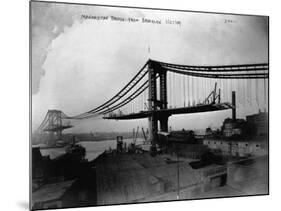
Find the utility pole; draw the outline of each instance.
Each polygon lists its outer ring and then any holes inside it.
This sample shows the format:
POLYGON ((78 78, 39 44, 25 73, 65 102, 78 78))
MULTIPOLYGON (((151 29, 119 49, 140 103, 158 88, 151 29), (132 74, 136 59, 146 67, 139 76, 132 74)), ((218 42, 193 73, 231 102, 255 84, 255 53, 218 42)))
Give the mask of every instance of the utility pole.
POLYGON ((177 160, 177 199, 180 199, 180 192, 179 177, 179 160, 178 151, 178 147, 176 146, 177 160))

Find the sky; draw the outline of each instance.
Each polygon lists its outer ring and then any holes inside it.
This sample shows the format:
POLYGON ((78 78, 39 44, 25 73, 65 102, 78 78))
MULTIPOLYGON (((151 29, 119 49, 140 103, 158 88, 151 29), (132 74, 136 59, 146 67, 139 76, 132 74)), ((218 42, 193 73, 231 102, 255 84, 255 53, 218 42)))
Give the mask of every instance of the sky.
MULTIPOLYGON (((166 62, 190 65, 214 65, 268 62, 268 33, 267 18, 259 16, 244 16, 202 13, 152 10, 95 6, 36 2, 31 2, 32 14, 31 18, 32 30, 31 36, 32 42, 32 130, 36 129, 43 119, 48 109, 58 109, 71 116, 82 113, 96 107, 112 97, 133 77, 149 58, 166 62), (86 19, 82 15, 99 17, 104 16, 111 16, 123 18, 144 18, 152 20, 160 20, 161 24, 144 23, 140 22, 133 23, 119 21, 86 19), (179 21, 181 24, 165 24, 166 19, 179 21)), ((71 121, 74 127, 67 132, 129 131, 138 126, 147 127, 147 119, 126 121, 104 120, 100 117, 92 119, 71 121)), ((221 112, 174 116, 169 119, 169 124, 176 129, 184 128, 189 129, 211 127, 217 127, 222 124, 223 119, 231 115, 231 111, 219 111, 221 112)), ((248 112, 246 108, 237 114, 241 116, 248 112)))

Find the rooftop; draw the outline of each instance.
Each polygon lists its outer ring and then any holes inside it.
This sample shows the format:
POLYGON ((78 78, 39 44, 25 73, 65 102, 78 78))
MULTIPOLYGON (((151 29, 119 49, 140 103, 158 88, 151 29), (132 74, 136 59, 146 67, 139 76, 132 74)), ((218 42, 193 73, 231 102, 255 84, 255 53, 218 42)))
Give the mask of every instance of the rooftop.
POLYGON ((32 193, 32 203, 34 204, 37 202, 44 202, 60 199, 67 190, 67 189, 71 187, 75 180, 69 180, 67 181, 61 182, 48 184, 44 185, 39 189, 32 193))

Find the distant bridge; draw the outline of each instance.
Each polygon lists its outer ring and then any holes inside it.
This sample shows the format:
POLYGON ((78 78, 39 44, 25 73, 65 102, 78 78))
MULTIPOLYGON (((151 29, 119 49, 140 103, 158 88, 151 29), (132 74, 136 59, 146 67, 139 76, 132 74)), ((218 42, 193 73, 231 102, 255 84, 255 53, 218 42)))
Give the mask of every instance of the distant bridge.
POLYGON ((58 139, 61 139, 62 131, 69 128, 74 127, 70 124, 69 120, 68 122, 64 122, 63 119, 67 118, 67 117, 62 111, 53 109, 55 110, 48 110, 48 111, 45 116, 44 119, 41 123, 37 130, 37 131, 41 133, 46 132, 52 133, 57 135, 58 139))

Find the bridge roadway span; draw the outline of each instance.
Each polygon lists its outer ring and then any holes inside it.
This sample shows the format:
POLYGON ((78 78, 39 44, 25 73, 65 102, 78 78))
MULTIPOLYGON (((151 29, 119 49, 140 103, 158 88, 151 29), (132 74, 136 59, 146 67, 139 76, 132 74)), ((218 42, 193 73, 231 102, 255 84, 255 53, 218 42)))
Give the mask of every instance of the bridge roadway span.
POLYGON ((169 116, 179 114, 197 113, 202 112, 207 112, 231 109, 233 108, 233 105, 229 103, 215 103, 217 104, 198 105, 190 107, 171 108, 151 111, 142 111, 138 113, 125 114, 119 115, 115 115, 104 117, 102 118, 107 119, 123 120, 134 119, 146 118, 148 117, 153 115, 151 114, 154 114, 158 117, 165 116, 169 116))

